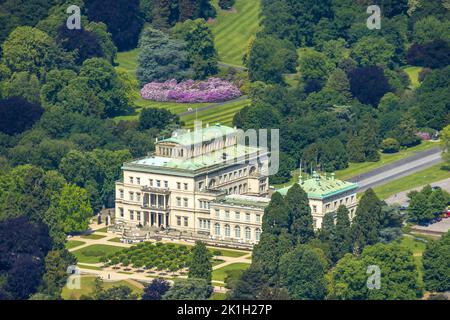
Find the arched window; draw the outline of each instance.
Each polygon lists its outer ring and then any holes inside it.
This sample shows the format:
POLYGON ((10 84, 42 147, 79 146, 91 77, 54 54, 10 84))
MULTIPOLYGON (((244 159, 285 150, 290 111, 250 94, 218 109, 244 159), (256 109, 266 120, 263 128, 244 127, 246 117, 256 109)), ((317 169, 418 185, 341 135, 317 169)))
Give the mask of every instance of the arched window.
POLYGON ((220 235, 221 230, 220 229, 220 225, 221 224, 217 223, 215 225, 215 235, 220 235))
POLYGON ((258 227, 255 232, 257 242, 258 241, 260 240, 261 231, 258 227))
POLYGON ((251 238, 251 231, 250 227, 246 227, 245 230, 245 236, 246 240, 250 240, 251 238))
POLYGON ((239 226, 235 226, 235 236, 236 238, 240 238, 241 236, 241 228, 239 226))
POLYGON ((225 236, 230 237, 230 227, 227 223, 227 225, 225 225, 225 236))

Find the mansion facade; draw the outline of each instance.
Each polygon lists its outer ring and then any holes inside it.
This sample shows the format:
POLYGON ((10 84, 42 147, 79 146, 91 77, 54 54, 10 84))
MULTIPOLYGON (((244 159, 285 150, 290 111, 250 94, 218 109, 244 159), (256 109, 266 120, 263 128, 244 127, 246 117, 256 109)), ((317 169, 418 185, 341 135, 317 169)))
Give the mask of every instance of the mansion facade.
MULTIPOLYGON (((270 195, 273 191, 269 186, 269 154, 265 148, 246 146, 239 143, 238 130, 217 124, 200 129, 173 134, 171 138, 155 142, 155 154, 123 164, 123 180, 116 182, 115 222, 132 228, 152 226, 168 230, 177 230, 182 234, 202 237, 217 242, 253 245, 259 241, 264 210, 270 201, 270 195)), ((331 176, 327 177, 314 174, 312 178, 299 182, 309 196, 315 226, 320 228, 324 213, 336 211, 339 205, 345 204, 353 216, 356 206, 356 184, 340 181, 331 176)), ((277 190, 284 195, 288 188, 277 190)))

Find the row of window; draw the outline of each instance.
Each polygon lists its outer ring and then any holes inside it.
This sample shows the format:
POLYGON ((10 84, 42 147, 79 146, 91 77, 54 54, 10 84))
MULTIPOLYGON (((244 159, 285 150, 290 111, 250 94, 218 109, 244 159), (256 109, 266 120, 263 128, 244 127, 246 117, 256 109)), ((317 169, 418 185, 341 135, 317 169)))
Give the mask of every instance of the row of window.
MULTIPOLYGON (((252 236, 252 228, 248 227, 244 227, 244 238, 247 240, 251 240, 252 236)), ((241 227, 237 225, 233 228, 233 237, 236 238, 241 239, 241 227)), ((214 235, 218 236, 222 236, 222 228, 220 224, 217 222, 214 226, 214 235)), ((224 233, 223 235, 226 237, 231 237, 231 226, 227 224, 226 224, 223 229, 224 229, 224 233)), ((255 237, 256 241, 260 241, 261 229, 257 227, 254 231, 255 233, 255 237)))
POLYGON ((243 194, 247 192, 247 184, 245 183, 243 184, 238 185, 240 186, 235 186, 228 189, 228 194, 243 194))
POLYGON ((220 177, 219 175, 219 183, 224 183, 233 179, 237 179, 238 177, 242 177, 247 175, 247 170, 245 167, 244 169, 236 170, 236 171, 221 175, 220 177))
MULTIPOLYGON (((166 180, 153 179, 149 179, 149 186, 154 187, 160 188, 163 187, 167 189, 168 187, 169 189, 169 182, 166 180)), ((141 179, 138 177, 134 177, 130 176, 129 178, 129 182, 130 184, 134 184, 141 185, 141 179)), ((188 190, 188 183, 185 183, 177 182, 177 189, 180 190, 183 188, 184 190, 188 190)))
MULTIPOLYGON (((345 201, 344 199, 340 199, 339 204, 339 206, 344 204, 346 205, 351 204, 355 202, 355 197, 353 194, 350 198, 348 197, 345 198, 345 201)), ((334 201, 334 203, 332 204, 330 203, 326 204, 325 209, 326 207, 326 212, 330 211, 331 210, 336 210, 338 207, 338 201, 334 201)), ((312 211, 317 212, 317 210, 315 211, 314 210, 312 211)))
MULTIPOLYGON (((141 221, 141 213, 142 212, 138 211, 129 210, 129 216, 130 220, 134 220, 135 216, 137 221, 141 221)), ((120 217, 124 218, 124 210, 123 208, 119 208, 119 213, 120 217)))
MULTIPOLYGON (((226 210, 225 209, 223 218, 226 220, 231 220, 231 214, 229 210, 226 210)), ((234 213, 234 220, 239 221, 241 220, 241 213, 237 211, 235 212, 234 213)), ((245 220, 246 222, 250 222, 252 221, 251 217, 252 215, 251 214, 246 212, 247 213, 244 213, 245 220)), ((219 209, 215 209, 215 218, 217 219, 221 219, 221 214, 219 209)), ((259 214, 255 214, 255 222, 259 223, 260 221, 261 223, 261 215, 259 214)))

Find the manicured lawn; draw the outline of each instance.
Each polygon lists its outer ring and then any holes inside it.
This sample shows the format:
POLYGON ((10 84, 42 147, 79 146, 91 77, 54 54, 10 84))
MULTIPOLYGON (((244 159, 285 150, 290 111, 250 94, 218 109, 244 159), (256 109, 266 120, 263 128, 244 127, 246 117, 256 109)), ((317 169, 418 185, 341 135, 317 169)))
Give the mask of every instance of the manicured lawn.
POLYGON ((218 248, 216 249, 212 248, 208 248, 208 250, 212 253, 214 253, 216 251, 220 251, 222 256, 235 258, 243 256, 248 254, 252 252, 248 251, 237 251, 222 249, 218 248))
POLYGON ((119 252, 125 249, 124 248, 115 246, 109 245, 96 244, 82 248, 83 249, 73 251, 73 253, 77 259, 78 263, 99 263, 101 258, 107 255, 119 252))
POLYGON ((102 268, 94 266, 82 264, 81 264, 76 265, 80 268, 94 270, 102 270, 102 268))
POLYGON ((121 243, 121 241, 122 243, 121 238, 117 237, 115 238, 110 239, 107 241, 112 242, 121 243))
POLYGON ((408 67, 403 70, 408 74, 408 75, 411 81, 411 87, 414 89, 418 88, 420 86, 419 79, 419 74, 423 68, 421 67, 408 67))
POLYGON ((193 129, 195 120, 202 121, 203 126, 209 123, 210 124, 221 123, 219 124, 231 126, 234 115, 240 110, 246 106, 250 105, 251 101, 247 99, 239 101, 230 103, 208 110, 207 110, 181 117, 181 120, 185 122, 185 127, 193 129))
POLYGON ((260 14, 260 0, 237 0, 233 10, 227 11, 221 10, 218 6, 218 0, 213 0, 213 3, 217 10, 217 16, 214 22, 211 26, 213 32, 215 36, 215 42, 219 55, 220 61, 228 64, 242 66, 242 59, 247 49, 248 42, 252 35, 255 35, 259 28, 260 14))
POLYGON ((397 193, 418 187, 434 182, 450 178, 450 172, 445 170, 441 170, 442 164, 439 164, 426 169, 402 178, 398 179, 384 185, 374 188, 374 190, 381 199, 385 199, 397 193))
POLYGON ((226 273, 227 271, 232 270, 245 270, 249 268, 250 264, 242 263, 234 263, 218 269, 212 271, 212 279, 218 281, 225 281, 226 273))
POLYGON ((140 48, 139 50, 138 48, 133 50, 125 52, 121 52, 117 54, 116 63, 117 63, 119 68, 125 69, 127 71, 133 76, 135 77, 135 73, 137 69, 138 65, 138 57, 140 48))
POLYGON ((67 241, 65 245, 66 249, 71 249, 82 245, 86 243, 82 241, 72 240, 68 240, 70 241, 67 241))
POLYGON ((105 227, 94 231, 94 233, 97 232, 103 233, 107 233, 108 229, 108 227, 105 227))
MULTIPOLYGON (((80 289, 71 289, 67 288, 67 286, 63 288, 62 293, 62 298, 65 300, 78 300, 82 295, 89 296, 93 295, 95 284, 95 276, 82 276, 81 279, 80 289)), ((129 287, 132 291, 134 293, 140 296, 143 290, 126 281, 119 281, 115 282, 103 282, 103 289, 108 289, 117 286, 123 285, 129 287)))
POLYGON ((94 234, 91 234, 82 236, 80 237, 86 239, 98 240, 107 237, 103 235, 94 234))

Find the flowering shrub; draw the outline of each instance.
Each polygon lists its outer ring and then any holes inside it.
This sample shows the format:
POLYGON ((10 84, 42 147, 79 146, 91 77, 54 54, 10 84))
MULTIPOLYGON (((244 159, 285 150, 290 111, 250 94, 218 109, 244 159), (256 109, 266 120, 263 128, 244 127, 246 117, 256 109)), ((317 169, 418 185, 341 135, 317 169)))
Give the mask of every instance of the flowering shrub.
POLYGON ((146 84, 141 90, 141 95, 143 99, 163 102, 194 103, 217 102, 227 101, 241 96, 240 90, 230 82, 217 78, 210 78, 206 81, 202 81, 186 80, 179 83, 174 79, 162 83, 154 82, 146 84))

